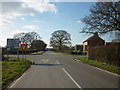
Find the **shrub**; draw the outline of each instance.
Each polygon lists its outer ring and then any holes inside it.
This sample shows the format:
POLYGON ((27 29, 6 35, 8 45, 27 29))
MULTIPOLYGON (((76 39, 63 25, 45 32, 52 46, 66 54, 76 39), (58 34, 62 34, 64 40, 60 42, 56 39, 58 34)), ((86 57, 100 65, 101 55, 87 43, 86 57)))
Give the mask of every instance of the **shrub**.
POLYGON ((104 62, 112 65, 119 66, 120 66, 120 46, 103 46, 99 47, 95 47, 91 49, 90 54, 90 59, 104 62))

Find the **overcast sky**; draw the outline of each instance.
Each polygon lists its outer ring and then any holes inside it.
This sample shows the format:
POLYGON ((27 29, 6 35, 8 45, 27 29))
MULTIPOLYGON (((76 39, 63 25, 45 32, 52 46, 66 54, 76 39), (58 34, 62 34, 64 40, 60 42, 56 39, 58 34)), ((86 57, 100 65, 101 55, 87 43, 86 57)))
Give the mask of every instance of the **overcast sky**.
MULTIPOLYGON (((72 40, 72 45, 78 44, 82 44, 84 40, 88 38, 90 36, 83 34, 79 33, 81 29, 84 25, 81 21, 82 18, 90 14, 90 7, 96 3, 94 2, 47 2, 41 2, 38 0, 18 0, 21 2, 1 2, 0 5, 1 10, 0 15, 0 46, 5 46, 7 41, 7 38, 13 38, 13 35, 18 33, 25 32, 29 32, 34 31, 38 33, 42 38, 43 41, 49 45, 49 41, 52 33, 57 30, 65 30, 69 33, 70 33, 72 40), (30 2, 30 1, 34 1, 35 2, 30 2)), ((104 40, 109 41, 109 37, 107 36, 102 37, 104 40)), ((58 1, 60 0, 55 0, 58 1)))

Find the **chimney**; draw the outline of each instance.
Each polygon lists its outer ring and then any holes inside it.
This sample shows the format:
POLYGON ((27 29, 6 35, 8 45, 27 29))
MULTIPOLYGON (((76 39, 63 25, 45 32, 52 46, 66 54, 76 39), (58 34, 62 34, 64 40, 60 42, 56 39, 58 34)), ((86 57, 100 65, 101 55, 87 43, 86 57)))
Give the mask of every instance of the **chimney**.
POLYGON ((98 32, 96 32, 95 31, 94 36, 98 36, 98 32))

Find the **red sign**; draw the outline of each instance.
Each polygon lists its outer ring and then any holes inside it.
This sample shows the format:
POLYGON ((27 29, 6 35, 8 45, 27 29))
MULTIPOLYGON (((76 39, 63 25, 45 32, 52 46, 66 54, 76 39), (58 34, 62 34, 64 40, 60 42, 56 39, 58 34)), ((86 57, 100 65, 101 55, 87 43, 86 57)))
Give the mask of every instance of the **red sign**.
POLYGON ((20 46, 20 50, 23 51, 27 51, 28 49, 28 44, 21 44, 20 46))

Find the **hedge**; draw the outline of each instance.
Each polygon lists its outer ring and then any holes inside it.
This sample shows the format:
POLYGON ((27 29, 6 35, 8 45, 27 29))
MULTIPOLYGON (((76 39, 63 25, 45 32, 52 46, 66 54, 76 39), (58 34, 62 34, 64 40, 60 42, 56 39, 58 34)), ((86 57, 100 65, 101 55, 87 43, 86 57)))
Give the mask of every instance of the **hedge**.
POLYGON ((116 46, 110 45, 112 46, 107 46, 95 47, 91 49, 90 54, 90 59, 99 61, 107 63, 111 65, 120 66, 120 46, 116 46))

